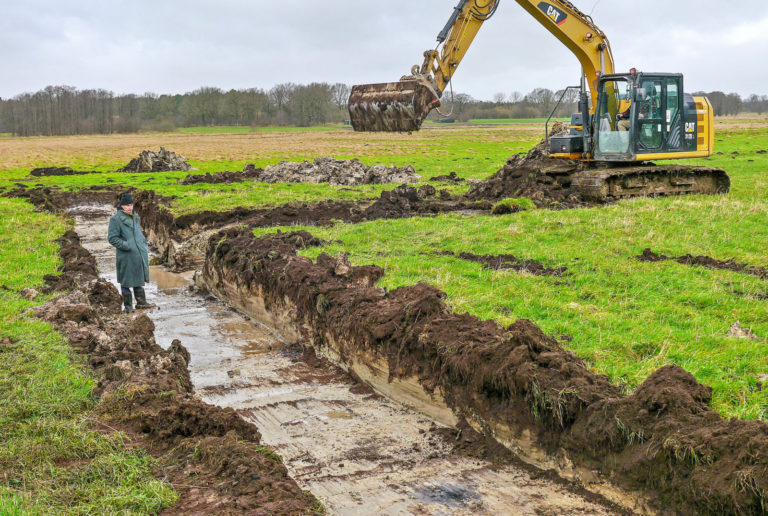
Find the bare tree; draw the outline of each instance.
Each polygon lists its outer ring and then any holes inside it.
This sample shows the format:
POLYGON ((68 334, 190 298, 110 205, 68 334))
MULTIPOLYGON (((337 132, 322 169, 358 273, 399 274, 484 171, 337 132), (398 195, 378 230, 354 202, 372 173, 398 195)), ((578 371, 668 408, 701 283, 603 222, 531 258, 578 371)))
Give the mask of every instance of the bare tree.
POLYGON ((347 109, 351 88, 347 85, 343 83, 335 83, 331 88, 332 98, 335 105, 341 110, 347 109))

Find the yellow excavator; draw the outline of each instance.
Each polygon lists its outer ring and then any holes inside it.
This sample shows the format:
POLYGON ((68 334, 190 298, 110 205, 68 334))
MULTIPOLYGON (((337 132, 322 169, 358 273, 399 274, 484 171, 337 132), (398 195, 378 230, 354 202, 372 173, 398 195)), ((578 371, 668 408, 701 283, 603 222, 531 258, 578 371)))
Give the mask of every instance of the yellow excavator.
MULTIPOLYGON (((684 93, 683 74, 630 72, 615 73, 613 56, 608 39, 590 17, 565 0, 515 0, 572 52, 582 66, 580 85, 572 88, 579 89, 579 112, 571 116, 570 133, 549 137, 549 158, 573 160, 582 164, 567 180, 577 186, 585 198, 602 201, 635 196, 726 193, 730 187, 730 179, 722 169, 678 165, 668 166, 654 165, 651 161, 707 157, 712 155, 714 146, 713 109, 708 99, 684 93)), ((437 39, 437 47, 424 53, 424 64, 415 66, 399 82, 353 86, 349 102, 351 124, 356 131, 410 132, 419 130, 430 112, 440 106, 440 99, 482 25, 496 13, 501 0, 461 0, 437 39)))

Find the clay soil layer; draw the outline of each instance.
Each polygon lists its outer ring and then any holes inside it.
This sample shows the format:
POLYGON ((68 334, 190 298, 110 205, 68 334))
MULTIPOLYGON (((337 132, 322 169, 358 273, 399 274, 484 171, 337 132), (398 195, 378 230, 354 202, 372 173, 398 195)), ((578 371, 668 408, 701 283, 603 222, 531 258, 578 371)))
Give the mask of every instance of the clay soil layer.
POLYGON ((579 358, 565 351, 530 321, 521 320, 505 328, 469 315, 451 313, 444 301, 445 294, 426 283, 387 291, 374 286, 384 271, 376 266, 352 267, 342 259, 321 254, 315 262, 297 255, 298 250, 319 242, 306 232, 285 233, 256 239, 248 230, 231 228, 210 238, 201 283, 293 341, 308 346, 357 372, 384 365, 391 384, 413 378, 438 409, 442 406, 530 460, 556 468, 563 475, 638 510, 648 501, 656 510, 690 514, 763 514, 768 490, 768 425, 758 421, 723 420, 711 407, 711 390, 680 367, 668 366, 655 371, 631 396, 625 396, 603 376, 592 373, 579 358))

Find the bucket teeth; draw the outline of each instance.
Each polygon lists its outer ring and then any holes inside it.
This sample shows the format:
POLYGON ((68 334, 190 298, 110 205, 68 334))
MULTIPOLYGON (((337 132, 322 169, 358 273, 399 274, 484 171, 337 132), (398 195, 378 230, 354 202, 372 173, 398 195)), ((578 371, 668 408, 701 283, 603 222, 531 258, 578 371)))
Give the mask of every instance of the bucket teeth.
POLYGON ((355 131, 366 132, 409 132, 418 131, 431 110, 440 105, 439 99, 431 89, 416 80, 405 80, 399 82, 363 85, 353 86, 349 101, 349 108, 351 124, 355 131))

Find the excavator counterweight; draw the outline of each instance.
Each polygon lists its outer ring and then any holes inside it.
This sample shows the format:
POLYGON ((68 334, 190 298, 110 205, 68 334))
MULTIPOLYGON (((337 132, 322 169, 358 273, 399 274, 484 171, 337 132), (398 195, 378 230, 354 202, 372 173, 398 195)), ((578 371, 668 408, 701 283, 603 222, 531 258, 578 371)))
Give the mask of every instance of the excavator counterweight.
POLYGON ((417 80, 402 80, 397 82, 354 86, 349 99, 349 109, 351 124, 354 130, 362 132, 409 132, 418 131, 431 110, 441 105, 439 99, 431 89, 417 80))

